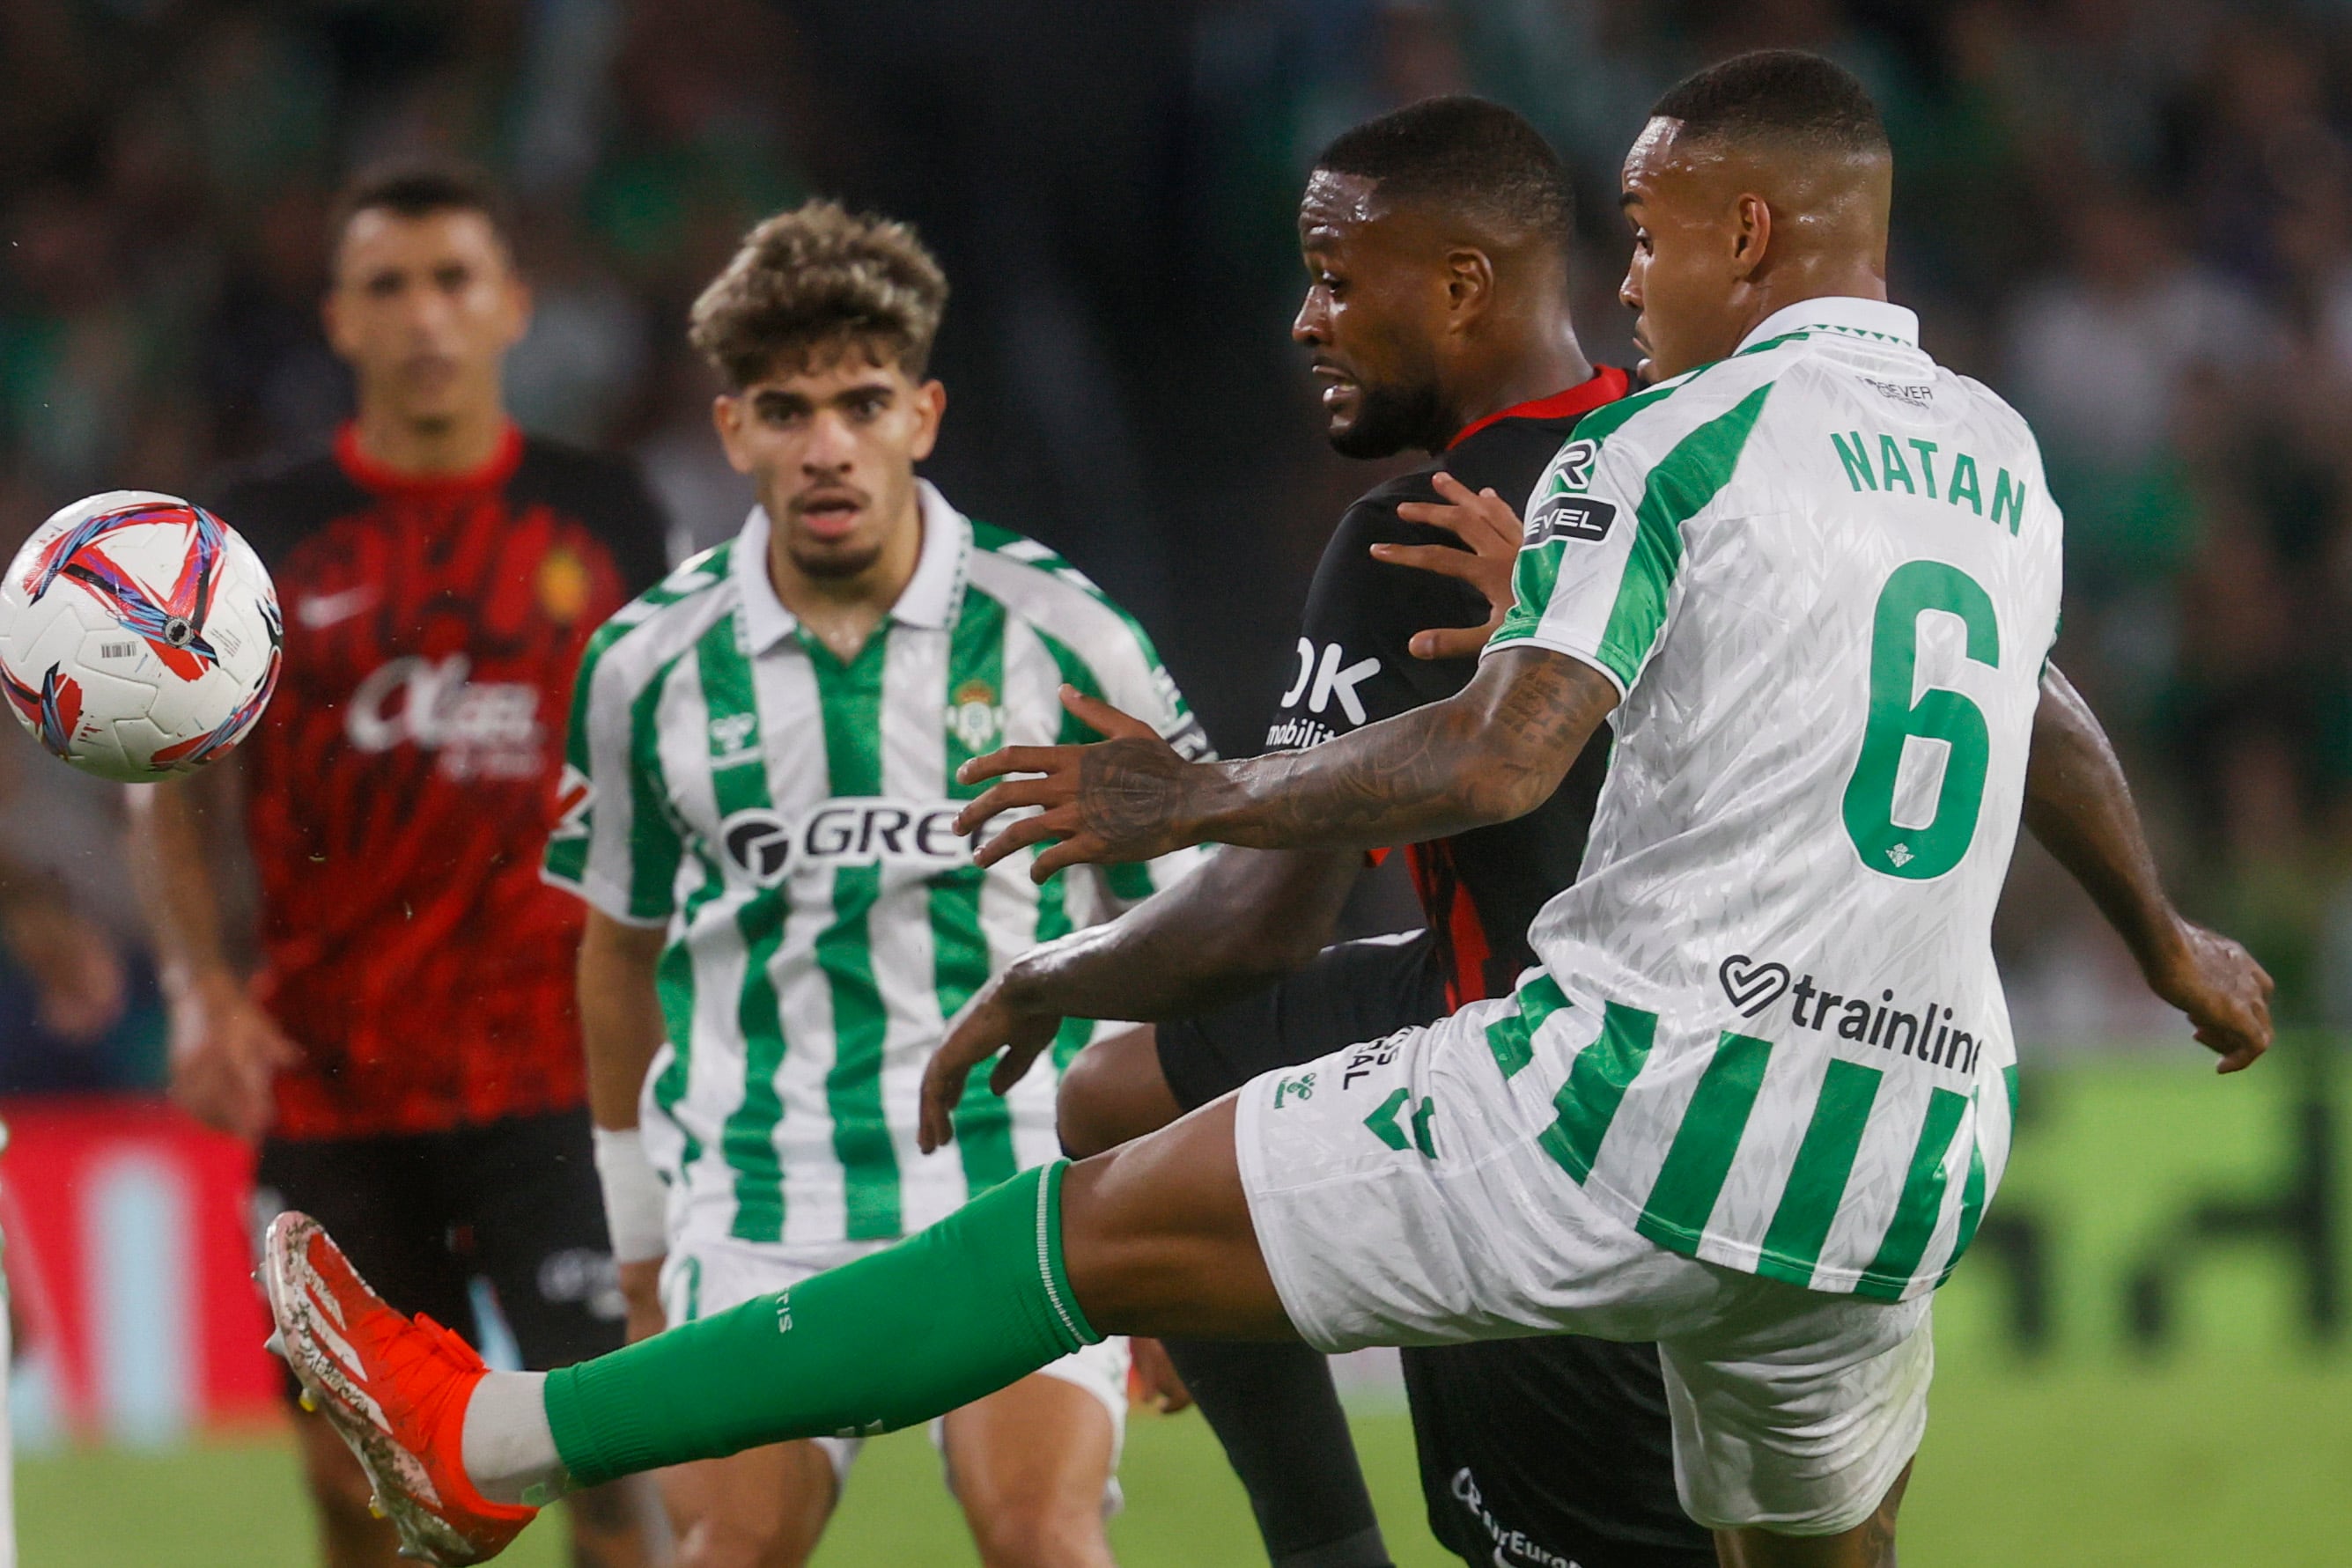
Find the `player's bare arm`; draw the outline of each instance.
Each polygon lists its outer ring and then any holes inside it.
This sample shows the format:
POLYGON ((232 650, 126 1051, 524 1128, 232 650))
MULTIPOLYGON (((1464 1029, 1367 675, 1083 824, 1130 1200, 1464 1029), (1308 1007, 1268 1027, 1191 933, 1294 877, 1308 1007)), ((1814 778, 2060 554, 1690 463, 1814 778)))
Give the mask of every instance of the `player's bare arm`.
POLYGON ((588 911, 581 942, 577 975, 591 1113, 596 1126, 613 1130, 635 1129, 638 1123, 638 1097, 649 1067, 666 1036, 655 985, 657 964, 667 938, 664 927, 626 925, 593 908, 588 911))
POLYGON ((2273 1035, 2269 1006, 2273 980, 2240 944, 2182 917, 2165 894, 2127 782, 2107 737, 2080 694, 2054 665, 2046 670, 2034 723, 2026 781, 2023 819, 2035 836, 2086 890, 2132 953, 2153 991, 2189 1015, 2199 1040, 2221 1057, 2217 1071, 2231 1073, 2250 1065, 2266 1051, 2273 1035))
POLYGON ((205 1124, 249 1140, 265 1133, 273 1116, 273 1075, 299 1059, 299 1051, 252 998, 228 954, 221 901, 226 846, 236 819, 237 776, 233 758, 194 775, 128 789, 130 857, 156 947, 171 1021, 171 1088, 174 1099, 205 1124))
POLYGON ((1056 840, 1037 857, 1032 874, 1039 881, 1070 864, 1149 859, 1198 842, 1220 842, 1259 848, 1361 849, 1441 837, 1523 815, 1547 798, 1620 697, 1606 676, 1580 662, 1539 648, 1509 648, 1488 659, 1472 683, 1457 695, 1309 748, 1234 762, 1188 764, 1162 742, 1135 737, 1080 747, 1011 747, 971 761, 960 773, 965 783, 1003 779, 960 814, 957 829, 969 834, 1006 810, 1034 809, 979 850, 980 863, 990 864, 1028 845, 1056 840))
POLYGON ((640 1091, 665 1035, 656 987, 656 967, 667 937, 664 928, 629 925, 591 907, 583 928, 577 969, 579 1008, 591 1113, 596 1132, 598 1166, 606 1191, 606 1210, 633 1341, 665 1326, 656 1286, 667 1243, 663 1232, 663 1186, 635 1142, 640 1091))
POLYGON ((1003 1052, 989 1082, 1000 1095, 1022 1080, 1068 1016, 1158 1021, 1203 1011, 1310 959, 1329 939, 1361 862, 1349 851, 1262 851, 1234 848, 1214 857, 1194 873, 1110 922, 1086 928, 1032 949, 991 980, 961 1011, 922 1079, 920 1143, 926 1153, 952 1139, 952 1117, 973 1066, 1003 1052))

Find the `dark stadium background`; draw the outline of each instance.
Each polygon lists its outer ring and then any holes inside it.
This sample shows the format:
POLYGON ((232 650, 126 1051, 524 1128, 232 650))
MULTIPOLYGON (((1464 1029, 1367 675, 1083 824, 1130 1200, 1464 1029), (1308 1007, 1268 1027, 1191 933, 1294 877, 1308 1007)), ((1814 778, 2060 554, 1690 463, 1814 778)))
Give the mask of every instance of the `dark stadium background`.
MULTIPOLYGON (((2184 907, 2244 938, 2278 977, 2287 1046, 2248 1084, 2218 1092, 2081 898, 2037 850, 2021 850, 1999 934, 2028 1069, 2013 1184, 1946 1312, 1947 1377, 1980 1360, 2009 1375, 1966 1415, 1996 1445, 2045 1388, 2070 1411, 2110 1396, 2098 1368, 2200 1365, 2315 1366, 2341 1382, 2344 1176, 2332 1035, 2352 1018, 2352 36, 2344 6, 2172 0, 1233 0, 1221 4, 883 0, 6 0, 0 4, 0 552, 64 501, 123 485, 201 494, 228 465, 330 433, 348 394, 315 327, 325 199, 340 175, 376 155, 436 148, 485 162, 520 201, 538 325, 510 367, 514 402, 531 428, 637 455, 670 508, 680 550, 731 534, 744 501, 708 432, 709 378, 683 346, 683 309, 751 220, 814 193, 909 217, 941 256, 955 288, 937 361, 951 405, 933 474, 964 508, 1051 541, 1140 614, 1223 748, 1246 751, 1291 667, 1294 617, 1326 528, 1374 472, 1326 452, 1287 326, 1298 283, 1291 213, 1313 151, 1352 120, 1420 95, 1471 89, 1512 102, 1553 138, 1577 172, 1580 329, 1596 360, 1626 358, 1614 170, 1654 95, 1706 59, 1767 44, 1817 48, 1861 73, 1881 101, 1898 154, 1894 296, 1921 311, 1929 349, 2006 393, 2035 420, 2069 523, 2069 587, 2060 657, 2116 732, 2184 907)), ((54 876, 120 947, 127 1010, 94 1041, 44 1034, 25 977, 0 965, 0 1089, 19 1121, 53 1092, 153 1097, 162 1028, 118 852, 116 794, 49 762, 11 726, 0 738, 0 848, 54 876)), ((204 1420, 209 1394, 128 1415, 89 1387, 50 1394, 24 1429, 160 1440, 204 1420)), ((151 1124, 130 1100, 77 1101, 128 1128, 151 1124)), ((2162 1400, 2113 1425, 2162 1428, 2187 1410, 2162 1400)), ((78 1201, 16 1178, 17 1211, 78 1201)), ((2340 1474, 2352 1419, 2313 1435, 2340 1474)), ((1977 1562, 1914 1531, 1921 1562, 1977 1562)), ((75 1290, 51 1281, 49 1312, 72 1315, 75 1290)))

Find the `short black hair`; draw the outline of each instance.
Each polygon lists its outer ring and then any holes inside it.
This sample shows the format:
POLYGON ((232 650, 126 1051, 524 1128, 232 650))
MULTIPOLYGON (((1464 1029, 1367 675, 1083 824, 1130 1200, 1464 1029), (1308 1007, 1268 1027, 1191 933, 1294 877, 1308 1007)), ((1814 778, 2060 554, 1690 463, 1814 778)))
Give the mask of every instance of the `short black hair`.
POLYGON ((1355 126, 1330 142, 1316 161, 1317 169, 1373 180, 1385 198, 1473 213, 1549 237, 1564 247, 1570 237, 1574 208, 1567 172, 1557 153, 1530 122, 1508 107, 1470 95, 1448 95, 1423 99, 1355 126))
POLYGON ((449 211, 477 212, 486 219, 510 256, 514 254, 515 226, 511 209, 502 190, 491 177, 476 166, 454 160, 409 158, 373 165, 355 175, 338 193, 331 209, 328 231, 330 249, 339 249, 352 220, 363 211, 386 211, 409 220, 449 211))
POLYGON ((1878 110, 1862 82, 1849 71, 1820 55, 1789 48, 1742 53, 1704 68, 1668 89, 1651 109, 1651 117, 1681 120, 1685 138, 1776 141, 1822 152, 1884 155, 1890 149, 1878 110))

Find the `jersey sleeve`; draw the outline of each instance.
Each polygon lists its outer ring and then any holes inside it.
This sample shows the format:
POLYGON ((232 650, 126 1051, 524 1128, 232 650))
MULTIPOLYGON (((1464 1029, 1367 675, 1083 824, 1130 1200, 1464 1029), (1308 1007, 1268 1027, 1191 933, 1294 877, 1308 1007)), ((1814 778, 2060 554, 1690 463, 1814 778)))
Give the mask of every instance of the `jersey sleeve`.
POLYGON ((542 880, 572 892, 605 915, 630 925, 664 926, 673 912, 677 874, 684 847, 659 782, 654 710, 657 685, 637 691, 627 679, 627 662, 608 656, 629 625, 617 618, 602 628, 592 641, 575 681, 556 814, 541 868, 542 880))
POLYGON ((1523 543, 1514 574, 1515 602, 1486 651, 1525 643, 1562 653, 1601 671, 1624 695, 1637 681, 1663 629, 1667 603, 1682 562, 1679 528, 1643 515, 1649 466, 1633 444, 1621 437, 1599 442, 1582 438, 1570 442, 1537 485, 1525 513, 1523 543))
POLYGON ((1656 650, 1685 563, 1685 524, 1711 504, 1729 480, 1772 386, 1769 382, 1720 411, 1723 389, 1693 382, 1667 399, 1656 389, 1597 417, 1609 423, 1603 434, 1580 434, 1563 447, 1534 490, 1525 513, 1523 544, 1515 572, 1515 603, 1486 651, 1527 644, 1560 653, 1599 670, 1623 694, 1631 692, 1656 650), (1654 399, 1655 409, 1637 423, 1627 422, 1654 399))
POLYGON ((1377 561, 1369 552, 1373 543, 1433 544, 1452 541, 1443 529, 1405 523, 1395 512, 1399 500, 1438 498, 1423 480, 1419 496, 1386 486, 1349 507, 1316 570, 1289 674, 1265 739, 1267 750, 1302 748, 1453 695, 1467 683, 1475 667, 1470 658, 1432 661, 1413 657, 1408 645, 1414 633, 1433 628, 1479 624, 1487 613, 1484 600, 1458 581, 1420 570, 1377 561))

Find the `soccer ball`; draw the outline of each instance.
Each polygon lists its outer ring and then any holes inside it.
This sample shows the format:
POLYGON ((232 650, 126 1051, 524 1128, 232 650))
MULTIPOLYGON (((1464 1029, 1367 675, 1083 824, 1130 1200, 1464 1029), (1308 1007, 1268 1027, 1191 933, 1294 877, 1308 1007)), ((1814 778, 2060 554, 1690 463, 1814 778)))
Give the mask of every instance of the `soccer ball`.
POLYGON ((189 771, 228 751, 253 727, 274 689, 281 666, 282 621, 273 583, 253 549, 212 514, 178 497, 143 491, 114 491, 89 497, 57 512, 25 542, 0 583, 0 679, 9 708, 47 749, 75 767, 107 779, 137 782, 189 771))

